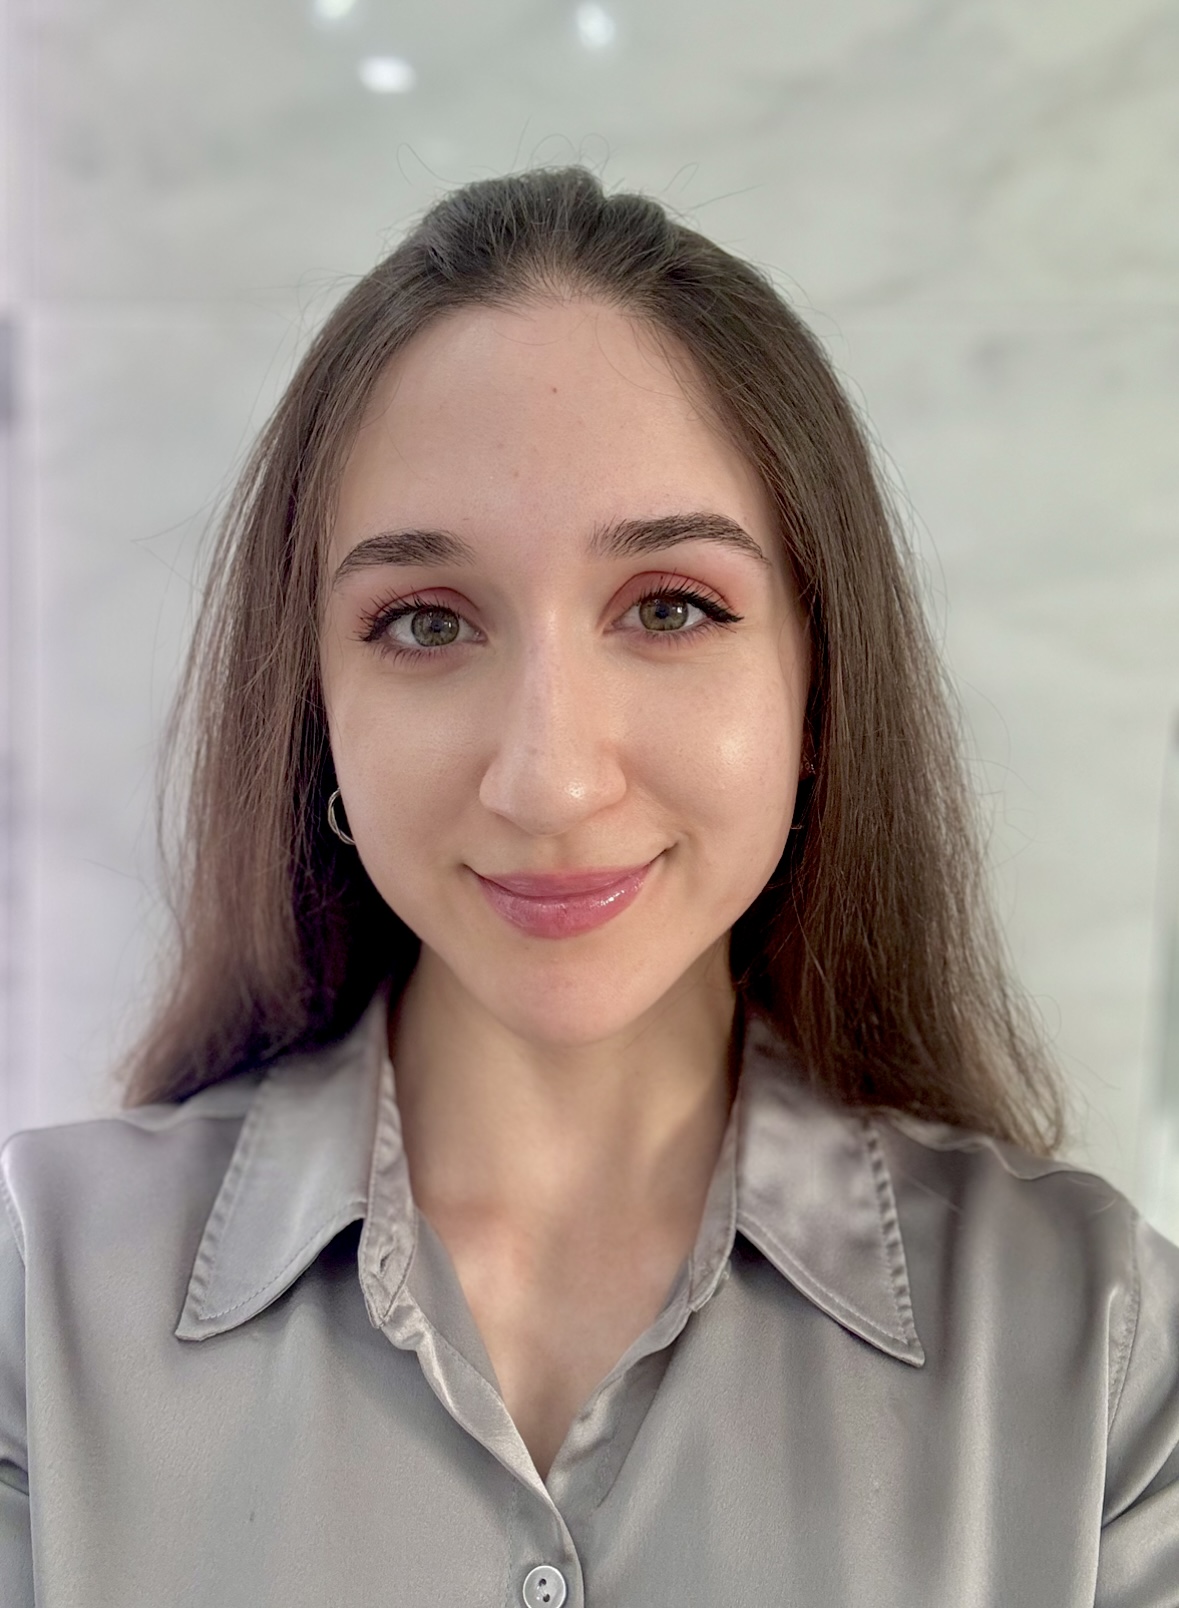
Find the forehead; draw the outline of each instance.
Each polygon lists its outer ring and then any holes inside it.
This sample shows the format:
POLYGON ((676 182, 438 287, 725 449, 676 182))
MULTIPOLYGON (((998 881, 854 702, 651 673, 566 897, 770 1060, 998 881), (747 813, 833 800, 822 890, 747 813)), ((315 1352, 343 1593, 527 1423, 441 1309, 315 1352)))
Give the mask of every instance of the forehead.
POLYGON ((435 408, 434 424, 477 417, 491 403, 511 403, 515 409, 532 409, 557 418, 572 411, 590 414, 603 405, 620 419, 631 414, 687 420, 698 412, 700 383, 689 355, 648 321, 608 304, 579 297, 513 307, 480 306, 452 311, 433 321, 392 359, 375 388, 364 421, 369 428, 410 409, 419 417, 435 408))
POLYGON ((444 524, 477 535, 534 529, 577 537, 605 520, 652 516, 686 507, 711 508, 770 534, 774 515, 759 476, 711 414, 703 384, 687 355, 645 321, 599 302, 571 300, 510 309, 479 307, 446 314, 417 335, 392 359, 377 383, 344 466, 331 547, 336 562, 356 540, 390 522, 444 524))

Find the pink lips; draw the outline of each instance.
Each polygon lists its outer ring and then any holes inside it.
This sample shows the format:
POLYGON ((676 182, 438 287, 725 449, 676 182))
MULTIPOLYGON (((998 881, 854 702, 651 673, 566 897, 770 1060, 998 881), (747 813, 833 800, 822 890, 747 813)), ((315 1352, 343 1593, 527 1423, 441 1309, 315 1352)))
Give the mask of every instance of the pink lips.
POLYGON ((494 880, 476 875, 490 906, 514 926, 532 936, 558 938, 584 933, 612 919, 635 900, 654 861, 636 867, 553 874, 513 874, 494 880))

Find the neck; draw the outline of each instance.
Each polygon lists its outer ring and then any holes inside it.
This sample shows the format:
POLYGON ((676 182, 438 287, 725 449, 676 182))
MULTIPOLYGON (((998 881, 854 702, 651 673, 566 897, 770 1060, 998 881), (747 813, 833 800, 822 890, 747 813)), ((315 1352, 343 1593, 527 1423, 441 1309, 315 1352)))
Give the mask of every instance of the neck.
POLYGON ((403 1138, 415 1201, 431 1221, 477 1216, 507 1223, 550 1223, 555 1232, 588 1214, 605 1226, 642 1221, 667 1222, 698 1213, 713 1173, 737 1085, 744 1025, 725 965, 708 964, 636 1022, 602 1041, 572 1045, 532 1041, 509 1030, 467 993, 441 961, 426 951, 390 1016, 389 1037, 403 1138))

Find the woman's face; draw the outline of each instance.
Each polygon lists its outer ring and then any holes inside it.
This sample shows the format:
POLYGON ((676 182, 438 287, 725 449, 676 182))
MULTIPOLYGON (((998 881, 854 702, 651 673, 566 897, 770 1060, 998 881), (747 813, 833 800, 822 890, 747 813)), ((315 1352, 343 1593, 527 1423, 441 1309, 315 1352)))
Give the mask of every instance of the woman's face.
POLYGON ((572 1046, 608 1038, 727 964, 727 933, 767 882, 783 851, 793 814, 809 674, 806 634, 766 492, 754 471, 690 397, 686 359, 666 353, 643 322, 600 303, 581 300, 512 310, 480 308, 451 313, 419 334, 388 366, 346 464, 329 549, 321 666, 334 763, 354 849, 381 895, 472 1000, 525 1039, 572 1046), (608 902, 511 900, 481 878, 649 867, 608 902))

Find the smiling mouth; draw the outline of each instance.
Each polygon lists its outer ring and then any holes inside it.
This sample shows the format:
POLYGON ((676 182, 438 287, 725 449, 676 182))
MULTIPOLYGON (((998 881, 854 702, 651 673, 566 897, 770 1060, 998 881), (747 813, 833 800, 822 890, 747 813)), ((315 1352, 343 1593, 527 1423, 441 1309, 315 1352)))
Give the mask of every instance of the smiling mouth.
POLYGON ((549 900, 597 893, 617 886, 627 879, 641 874, 652 861, 627 866, 555 873, 516 873, 480 878, 521 897, 549 900))
POLYGON ((660 856, 650 862, 629 868, 547 875, 520 874, 509 879, 515 886, 475 874, 489 905, 510 925, 532 937, 545 938, 572 937, 591 930, 617 917, 639 897, 650 871, 660 856), (540 891, 523 891, 519 884, 540 891))

